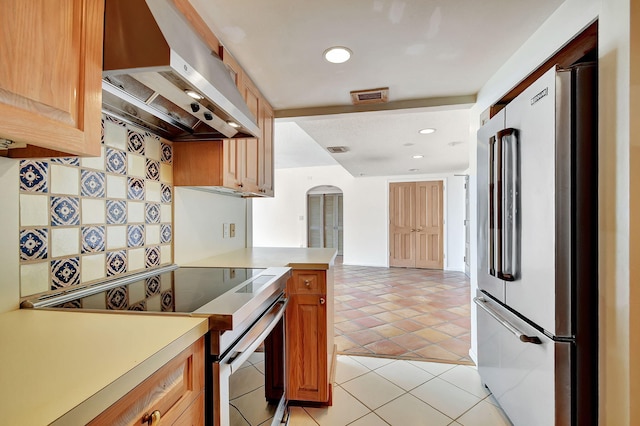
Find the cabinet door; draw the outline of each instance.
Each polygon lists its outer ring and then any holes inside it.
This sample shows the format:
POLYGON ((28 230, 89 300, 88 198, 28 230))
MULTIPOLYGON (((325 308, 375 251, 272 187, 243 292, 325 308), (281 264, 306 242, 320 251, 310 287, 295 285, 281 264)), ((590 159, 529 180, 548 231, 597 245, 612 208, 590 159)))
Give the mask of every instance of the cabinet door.
POLYGON ((262 132, 262 137, 260 141, 259 162, 259 183, 260 193, 269 196, 273 196, 273 149, 274 127, 274 114, 272 108, 264 99, 260 113, 261 115, 260 124, 262 132))
POLYGON ((258 193, 258 170, 259 152, 260 140, 255 138, 244 140, 245 146, 244 156, 242 158, 242 186, 244 191, 254 193, 258 193))
POLYGON ((204 413, 201 395, 204 393, 204 373, 205 369, 204 338, 201 338, 174 358, 139 385, 90 422, 89 426, 95 426, 121 424, 121 425, 146 424, 151 414, 157 411, 162 420, 162 424, 178 424, 198 424, 190 423, 190 419, 201 419, 204 413))
POLYGON ((242 189, 242 178, 243 158, 245 146, 245 140, 239 139, 227 139, 223 141, 223 186, 238 190, 242 189))
POLYGON ((294 270, 292 278, 291 285, 289 289, 291 294, 326 294, 326 286, 324 273, 320 271, 314 271, 294 270))
POLYGON ((26 148, 11 149, 7 155, 13 157, 25 157, 43 155, 48 153, 33 146, 70 154, 100 156, 102 48, 104 0, 71 0, 59 1, 35 0, 0 0, 0 47, 2 67, 0 67, 0 138, 31 145, 26 148))
POLYGON ((291 300, 287 310, 287 341, 288 386, 287 391, 289 400, 321 402, 327 402, 329 398, 329 392, 326 345, 327 339, 327 321, 326 296, 319 294, 295 294, 290 296, 291 300))

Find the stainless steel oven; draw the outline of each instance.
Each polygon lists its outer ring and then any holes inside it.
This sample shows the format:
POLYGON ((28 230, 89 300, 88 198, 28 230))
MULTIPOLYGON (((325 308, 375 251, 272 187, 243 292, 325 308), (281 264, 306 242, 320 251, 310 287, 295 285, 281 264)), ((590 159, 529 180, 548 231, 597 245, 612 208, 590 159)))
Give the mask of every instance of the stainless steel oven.
POLYGON ((223 268, 180 268, 173 265, 167 267, 115 279, 77 289, 63 291, 37 297, 22 303, 22 308, 57 309, 73 309, 104 312, 134 311, 138 314, 189 315, 209 318, 209 331, 205 339, 208 345, 205 417, 207 424, 218 426, 277 425, 288 421, 286 396, 284 314, 287 303, 285 292, 286 283, 291 275, 290 268, 278 267, 263 269, 223 268))

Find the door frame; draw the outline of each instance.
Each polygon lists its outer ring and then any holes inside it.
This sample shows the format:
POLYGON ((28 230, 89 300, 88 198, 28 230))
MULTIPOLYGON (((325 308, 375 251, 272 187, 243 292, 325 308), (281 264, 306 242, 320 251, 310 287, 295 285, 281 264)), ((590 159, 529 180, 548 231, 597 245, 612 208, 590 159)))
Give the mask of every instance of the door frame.
POLYGON ((448 225, 446 221, 448 214, 447 192, 448 188, 448 177, 442 177, 440 178, 426 178, 422 179, 416 178, 394 179, 388 179, 386 187, 386 210, 385 214, 386 220, 386 268, 390 267, 390 197, 390 184, 395 183, 422 182, 442 182, 443 224, 443 271, 449 270, 448 268, 449 264, 447 255, 448 249, 448 225))

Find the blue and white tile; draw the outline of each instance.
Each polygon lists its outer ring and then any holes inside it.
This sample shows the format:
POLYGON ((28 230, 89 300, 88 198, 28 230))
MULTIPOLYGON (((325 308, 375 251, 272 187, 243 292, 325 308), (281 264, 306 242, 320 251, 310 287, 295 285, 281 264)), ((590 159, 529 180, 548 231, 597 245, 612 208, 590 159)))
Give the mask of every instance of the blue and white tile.
POLYGON ((155 295, 159 295, 161 293, 160 282, 160 277, 158 276, 151 276, 153 277, 148 277, 145 282, 145 294, 147 298, 155 295))
POLYGON ((159 181, 160 177, 160 165, 159 161, 152 160, 148 158, 146 160, 146 178, 150 180, 157 181, 159 181))
POLYGON ((106 302, 106 293, 98 293, 93 295, 86 297, 82 299, 82 306, 86 309, 96 309, 103 310, 107 309, 106 302))
POLYGON ((60 257, 66 257, 80 254, 80 228, 76 227, 55 227, 51 229, 50 242, 50 249, 51 257, 55 258, 60 257))
POLYGON ((83 283, 97 281, 106 278, 106 257, 105 253, 99 253, 97 254, 85 255, 81 257, 81 282, 83 283))
POLYGON ((50 164, 49 170, 50 174, 49 178, 50 180, 50 192, 54 194, 60 194, 77 196, 80 194, 79 179, 79 169, 76 167, 71 167, 64 165, 50 164))
POLYGON ((119 275, 127 272, 127 258, 125 249, 120 251, 107 252, 107 256, 106 260, 107 264, 107 276, 119 275))
POLYGON ((80 164, 79 158, 75 157, 57 157, 55 158, 51 158, 49 162, 53 163, 72 166, 79 166, 80 164))
POLYGON ((171 145, 167 143, 163 142, 161 142, 161 162, 167 164, 172 164, 173 160, 173 150, 171 145))
POLYGON ((164 312, 170 312, 174 311, 174 298, 173 291, 171 290, 166 290, 168 291, 163 291, 161 294, 161 310, 164 312))
POLYGON ((171 203, 172 199, 172 189, 171 185, 161 184, 161 202, 164 203, 171 203))
POLYGON ((139 178, 128 177, 128 183, 127 198, 133 200, 144 200, 145 196, 144 180, 139 178))
POLYGON ((83 196, 99 198, 101 197, 105 197, 105 184, 106 182, 104 173, 96 171, 82 169, 81 174, 81 195, 83 196))
POLYGON ((161 222, 164 223, 168 223, 172 222, 172 208, 171 204, 162 204, 160 208, 161 212, 161 222))
POLYGON ((120 286, 122 287, 117 287, 107 290, 106 297, 107 309, 112 310, 123 310, 128 308, 129 304, 127 286, 120 286))
POLYGON ((90 227, 82 227, 82 253, 90 253, 101 252, 105 250, 106 244, 106 235, 104 226, 94 226, 90 227))
POLYGON ((105 143, 105 121, 104 116, 101 120, 101 145, 104 145, 105 143))
POLYGON ((172 241, 172 225, 168 224, 161 224, 160 237, 161 235, 160 242, 164 244, 173 242, 172 241))
POLYGON ((128 151, 131 153, 135 153, 141 155, 145 155, 145 134, 128 128, 127 137, 127 141, 128 151))
POLYGON ((145 241, 144 234, 145 234, 144 225, 128 225, 127 230, 127 243, 128 247, 142 247, 145 241))
POLYGON ((50 210, 51 218, 51 225, 56 226, 79 225, 80 221, 79 206, 79 202, 78 198, 53 196, 51 199, 51 206, 50 210))
POLYGON ((145 222, 149 224, 153 224, 160 223, 160 205, 153 203, 146 203, 145 210, 145 222))
POLYGON ((106 224, 125 224, 127 221, 127 205, 126 201, 122 200, 106 200, 106 224))
POLYGON ((129 307, 127 309, 131 311, 147 311, 147 308, 146 301, 139 301, 139 302, 129 305, 129 307))
POLYGON ((50 283, 51 281, 49 277, 50 269, 50 263, 46 261, 44 262, 22 264, 20 267, 20 296, 24 297, 39 293, 45 292, 50 290, 50 283))
POLYGON ((94 224, 104 224, 106 219, 105 212, 105 200, 99 199, 83 198, 81 201, 81 220, 83 225, 94 224))
POLYGON ((19 198, 20 202, 20 225, 24 227, 28 226, 32 227, 43 226, 48 226, 50 219, 50 203, 49 196, 45 195, 27 194, 20 194, 19 198))
POLYGON ((107 175, 106 180, 106 190, 107 198, 112 199, 126 199, 128 187, 127 182, 127 177, 123 176, 107 175))
POLYGON ((46 259, 48 255, 48 229, 44 228, 39 229, 36 228, 32 229, 25 229, 20 232, 20 260, 29 260, 46 259))
POLYGON ((28 160, 22 160, 20 163, 20 172, 19 176, 20 180, 20 190, 25 191, 46 193, 48 190, 48 163, 40 161, 28 160))
POLYGON ((123 175, 127 174, 127 164, 128 164, 126 152, 111 148, 106 148, 106 171, 112 173, 120 174, 123 175))
POLYGON ((71 257, 73 258, 61 259, 51 261, 51 275, 52 281, 51 288, 52 290, 65 287, 76 285, 80 283, 80 279, 79 258, 77 257, 71 257))
POLYGON ((151 268, 155 267, 160 266, 160 250, 158 246, 152 247, 145 247, 145 268, 151 268))
POLYGON ((130 303, 138 302, 146 299, 146 284, 144 280, 138 280, 128 285, 129 293, 129 299, 130 303))

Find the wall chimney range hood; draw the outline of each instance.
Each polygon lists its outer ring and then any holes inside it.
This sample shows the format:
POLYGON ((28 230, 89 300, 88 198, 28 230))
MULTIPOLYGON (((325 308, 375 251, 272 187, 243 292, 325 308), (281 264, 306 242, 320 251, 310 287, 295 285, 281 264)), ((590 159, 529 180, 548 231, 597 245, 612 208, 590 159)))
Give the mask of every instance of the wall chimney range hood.
POLYGON ((184 16, 177 9, 172 0, 108 0, 105 4, 105 24, 103 70, 103 112, 147 129, 151 132, 173 141, 212 140, 231 138, 258 137, 260 131, 256 121, 237 88, 228 70, 218 56, 195 33, 184 16))

